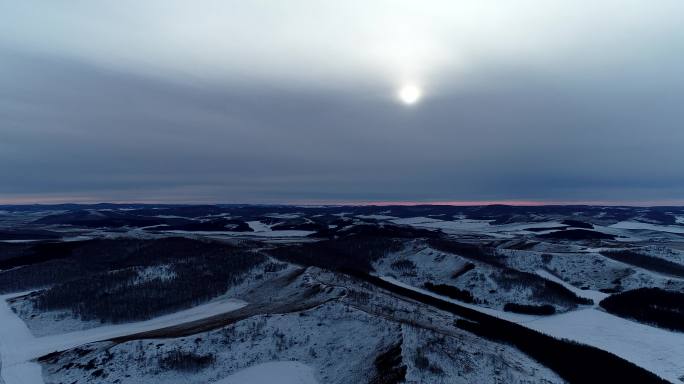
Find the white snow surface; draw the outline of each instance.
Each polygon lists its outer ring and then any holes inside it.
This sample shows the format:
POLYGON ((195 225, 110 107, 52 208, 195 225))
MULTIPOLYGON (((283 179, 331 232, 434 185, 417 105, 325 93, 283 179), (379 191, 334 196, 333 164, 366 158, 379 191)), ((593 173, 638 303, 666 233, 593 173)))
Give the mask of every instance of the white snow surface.
POLYGON ((660 225, 640 222, 634 221, 622 221, 617 223, 610 226, 612 228, 620 229, 643 230, 648 230, 660 232, 664 232, 684 234, 684 227, 680 226, 672 225, 660 225))
POLYGON ((596 347, 614 354, 638 365, 672 382, 678 382, 680 377, 684 376, 684 334, 670 331, 642 324, 615 316, 595 308, 585 308, 565 313, 541 318, 523 325, 555 337, 568 339, 596 347))
POLYGON ((478 233, 494 237, 503 238, 511 238, 515 235, 527 234, 531 233, 525 228, 545 228, 564 227, 566 226, 557 220, 534 222, 524 222, 496 225, 491 224, 492 220, 483 220, 467 219, 460 217, 455 218, 455 220, 441 220, 433 218, 423 217, 414 217, 391 220, 391 222, 398 224, 409 225, 422 228, 439 229, 447 233, 455 234, 462 233, 478 233))
POLYGON ((684 333, 674 332, 642 324, 612 315, 596 308, 584 308, 577 310, 550 316, 532 316, 500 311, 461 302, 406 284, 388 276, 378 276, 384 280, 415 291, 461 305, 505 320, 512 321, 527 327, 557 338, 566 339, 596 347, 614 354, 662 377, 673 382, 679 382, 684 373, 684 333))
POLYGON ((397 219, 397 217, 377 214, 372 214, 370 215, 356 215, 357 218, 365 219, 382 220, 386 220, 397 219))
POLYGON ((247 223, 251 229, 255 232, 266 232, 271 231, 271 230, 270 226, 260 221, 248 221, 247 223))
POLYGON ((294 361, 281 361, 277 362, 268 362, 249 367, 237 372, 226 378, 215 382, 218 384, 264 384, 268 383, 289 384, 318 384, 312 368, 302 363, 294 361))
POLYGON ((43 379, 40 365, 32 360, 49 353, 68 349, 84 344, 140 332, 152 330, 196 320, 242 308, 246 303, 237 299, 223 298, 185 310, 151 319, 146 321, 103 326, 80 331, 36 338, 29 330, 25 323, 11 310, 6 300, 15 297, 23 295, 29 292, 4 295, 0 296, 0 353, 0 361, 2 369, 0 373, 6 384, 43 384, 43 379))

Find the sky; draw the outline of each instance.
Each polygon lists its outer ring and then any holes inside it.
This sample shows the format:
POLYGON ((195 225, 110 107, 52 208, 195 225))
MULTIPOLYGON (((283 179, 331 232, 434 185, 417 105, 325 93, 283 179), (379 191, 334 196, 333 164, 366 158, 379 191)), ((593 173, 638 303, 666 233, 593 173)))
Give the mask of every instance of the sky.
POLYGON ((442 1, 362 0, 249 0, 161 1, 23 0, 0 3, 0 203, 58 202, 321 203, 426 202, 601 202, 609 204, 684 204, 684 3, 680 0, 446 0, 442 1), (407 85, 419 89, 423 97, 409 106, 396 95, 407 85))

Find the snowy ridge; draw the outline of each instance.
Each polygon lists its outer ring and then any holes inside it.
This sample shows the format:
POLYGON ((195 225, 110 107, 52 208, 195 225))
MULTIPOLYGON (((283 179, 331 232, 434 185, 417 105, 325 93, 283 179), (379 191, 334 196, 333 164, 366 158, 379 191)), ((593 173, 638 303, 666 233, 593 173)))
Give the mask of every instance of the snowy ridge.
POLYGON ((244 307, 246 303, 238 300, 225 298, 191 308, 186 310, 144 321, 124 324, 108 325, 70 333, 37 338, 33 336, 23 321, 12 312, 6 300, 26 293, 13 294, 0 296, 0 321, 3 325, 0 329, 0 357, 2 364, 1 374, 7 384, 39 384, 43 383, 40 365, 32 360, 55 351, 61 351, 85 344, 139 332, 157 329, 204 318, 238 309, 244 307))

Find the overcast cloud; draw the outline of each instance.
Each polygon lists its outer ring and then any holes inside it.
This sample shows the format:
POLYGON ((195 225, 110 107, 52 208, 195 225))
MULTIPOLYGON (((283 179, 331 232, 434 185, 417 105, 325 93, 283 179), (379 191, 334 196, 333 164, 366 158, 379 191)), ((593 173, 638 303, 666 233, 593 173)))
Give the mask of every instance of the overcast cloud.
POLYGON ((496 200, 647 202, 684 202, 684 3, 679 0, 517 1, 176 1, 21 1, 0 3, 0 202, 30 201, 321 202, 496 200), (409 82, 421 86, 425 97, 416 105, 404 106, 395 99, 398 87, 409 82))

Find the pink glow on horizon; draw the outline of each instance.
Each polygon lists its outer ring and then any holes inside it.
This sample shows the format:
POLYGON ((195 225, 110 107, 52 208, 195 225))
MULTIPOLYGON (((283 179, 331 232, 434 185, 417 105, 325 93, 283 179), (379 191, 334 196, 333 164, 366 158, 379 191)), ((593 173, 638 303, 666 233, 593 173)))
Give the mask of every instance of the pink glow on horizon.
POLYGON ((508 200, 451 200, 419 201, 401 200, 397 201, 345 200, 320 200, 314 199, 282 201, 227 201, 213 198, 193 200, 186 198, 182 199, 174 198, 110 199, 100 198, 93 196, 41 196, 30 195, 24 196, 0 197, 0 204, 12 205, 33 204, 94 204, 104 202, 118 204, 255 204, 278 205, 300 205, 305 206, 328 205, 371 206, 407 206, 430 205, 469 206, 501 205, 518 206, 571 205, 618 206, 684 206, 684 200, 675 199, 665 200, 621 201, 595 200, 574 201, 570 200, 526 200, 522 199, 508 200))
POLYGON ((684 200, 637 201, 617 201, 595 200, 590 201, 536 200, 448 200, 446 201, 336 201, 314 202, 299 202, 293 204, 304 205, 328 205, 373 206, 409 206, 432 205, 461 206, 476 206, 497 205, 520 206, 578 205, 599 206, 684 206, 684 200))

